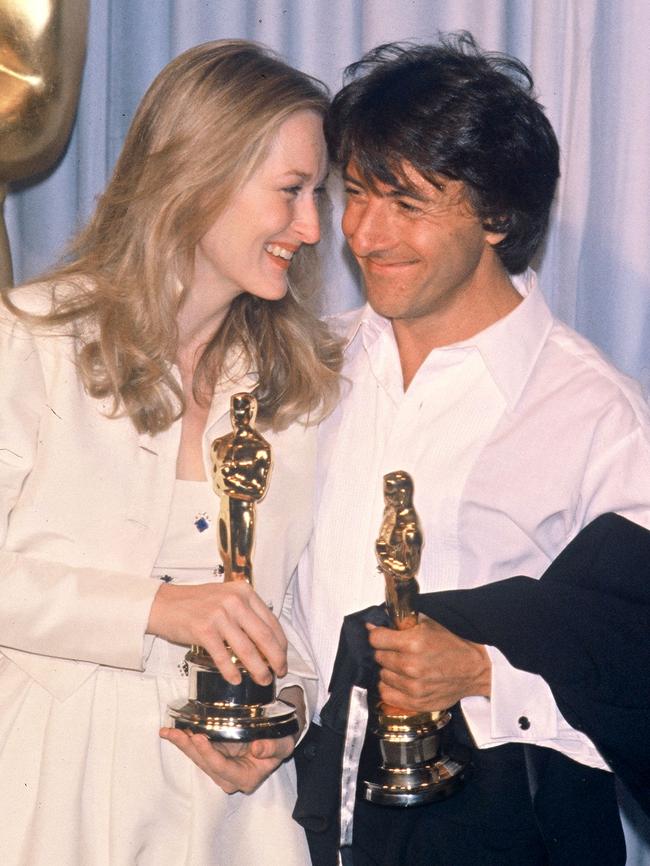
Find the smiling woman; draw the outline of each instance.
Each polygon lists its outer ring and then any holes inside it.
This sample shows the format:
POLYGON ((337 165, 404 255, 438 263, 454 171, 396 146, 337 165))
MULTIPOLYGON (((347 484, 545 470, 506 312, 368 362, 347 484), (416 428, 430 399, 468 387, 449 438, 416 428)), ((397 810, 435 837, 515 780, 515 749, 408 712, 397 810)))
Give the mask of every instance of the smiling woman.
POLYGON ((191 294, 213 293, 218 284, 226 309, 233 298, 245 291, 257 297, 273 300, 283 298, 288 288, 287 272, 294 256, 303 244, 315 244, 320 238, 318 203, 327 169, 327 159, 322 129, 322 118, 313 111, 299 111, 283 122, 271 144, 266 158, 196 245, 193 275, 189 289, 191 294))
POLYGON ((73 244, 68 262, 38 284, 7 292, 0 317, 0 491, 0 574, 8 600, 0 615, 0 774, 3 866, 66 864, 246 866, 262 860, 269 866, 302 866, 309 859, 302 829, 290 819, 295 793, 291 736, 232 749, 166 727, 166 705, 188 696, 183 656, 192 643, 205 647, 227 680, 238 681, 226 642, 257 682, 267 683, 273 670, 285 697, 305 709, 312 672, 295 648, 289 628, 274 615, 287 607, 287 585, 311 530, 316 422, 337 396, 340 347, 315 315, 320 199, 327 168, 322 119, 328 103, 323 86, 252 43, 229 41, 199 45, 177 58, 156 78, 137 111, 113 176, 89 224, 73 244), (230 395, 241 390, 255 392, 265 438, 271 443, 275 466, 268 494, 260 506, 256 546, 256 585, 221 582, 214 534, 206 531, 218 513, 218 500, 208 482, 210 443, 230 429, 230 395))

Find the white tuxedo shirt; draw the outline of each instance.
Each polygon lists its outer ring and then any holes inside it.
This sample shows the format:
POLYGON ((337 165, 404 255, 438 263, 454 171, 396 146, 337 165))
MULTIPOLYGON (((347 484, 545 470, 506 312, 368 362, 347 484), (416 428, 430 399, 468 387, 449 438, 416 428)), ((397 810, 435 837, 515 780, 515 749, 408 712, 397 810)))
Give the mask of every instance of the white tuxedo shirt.
MULTIPOLYGON (((619 373, 589 342, 553 318, 530 272, 514 281, 524 300, 507 316, 467 341, 432 350, 405 393, 397 347, 390 322, 366 307, 340 319, 349 341, 343 373, 350 385, 337 410, 320 426, 314 536, 300 564, 294 600, 294 623, 311 648, 319 679, 319 708, 325 702, 343 616, 384 600, 384 582, 377 570, 375 546, 383 511, 382 475, 390 471, 407 470, 415 484, 414 503, 423 528, 424 544, 418 580, 422 591, 470 588, 518 574, 538 577, 580 529, 601 513, 614 511, 650 527, 650 412, 636 383, 619 373)), ((488 747, 515 740, 555 748, 583 763, 604 768, 604 762, 589 739, 569 726, 558 711, 548 685, 539 677, 514 669, 495 648, 487 648, 493 665, 491 699, 477 696, 463 699, 462 708, 478 747, 488 747)))

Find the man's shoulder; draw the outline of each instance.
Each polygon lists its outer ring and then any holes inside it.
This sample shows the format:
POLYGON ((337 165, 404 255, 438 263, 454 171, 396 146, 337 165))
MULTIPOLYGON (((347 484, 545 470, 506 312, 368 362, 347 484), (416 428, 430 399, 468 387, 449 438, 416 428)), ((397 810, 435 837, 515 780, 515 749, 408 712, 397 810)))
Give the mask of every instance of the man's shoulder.
POLYGON ((646 397, 641 386, 635 379, 618 369, 605 353, 589 340, 561 321, 555 320, 541 353, 538 364, 543 379, 554 389, 565 383, 567 395, 579 391, 583 396, 583 400, 596 404, 600 403, 604 405, 616 402, 627 407, 647 424, 650 418, 646 397))

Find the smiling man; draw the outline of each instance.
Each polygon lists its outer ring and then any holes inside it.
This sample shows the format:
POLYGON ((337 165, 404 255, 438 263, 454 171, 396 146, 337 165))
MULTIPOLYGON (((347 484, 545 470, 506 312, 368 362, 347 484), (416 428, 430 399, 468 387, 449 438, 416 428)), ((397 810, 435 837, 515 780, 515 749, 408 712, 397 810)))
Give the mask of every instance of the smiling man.
MULTIPOLYGON (((316 530, 300 567, 294 602, 296 624, 310 646, 319 675, 320 707, 325 703, 343 616, 382 600, 383 590, 373 551, 383 515, 382 476, 401 469, 412 475, 424 540, 419 578, 422 591, 475 588, 519 573, 538 577, 581 528, 604 511, 617 511, 646 526, 650 521, 650 418, 640 390, 584 339, 553 318, 528 266, 544 235, 558 176, 558 147, 552 128, 534 97, 528 69, 512 58, 482 53, 467 34, 430 46, 381 46, 348 70, 349 82, 335 98, 327 126, 331 157, 343 172, 347 198, 342 230, 362 273, 368 304, 340 320, 348 341, 345 371, 349 386, 336 412, 322 425, 316 530)), ((404 810, 357 802, 352 850, 355 865, 527 866, 625 863, 625 851, 611 772, 592 742, 564 720, 544 679, 514 668, 496 648, 468 642, 426 618, 406 633, 376 627, 369 639, 380 667, 381 700, 414 712, 452 707, 457 736, 471 747, 474 774, 460 792, 444 802, 404 810), (537 795, 540 773, 556 775, 558 814, 571 815, 570 828, 555 826, 537 795)), ((309 833, 314 864, 332 864, 338 828, 333 820, 325 833, 309 833)), ((320 756, 318 714, 298 759, 302 773, 320 756)))

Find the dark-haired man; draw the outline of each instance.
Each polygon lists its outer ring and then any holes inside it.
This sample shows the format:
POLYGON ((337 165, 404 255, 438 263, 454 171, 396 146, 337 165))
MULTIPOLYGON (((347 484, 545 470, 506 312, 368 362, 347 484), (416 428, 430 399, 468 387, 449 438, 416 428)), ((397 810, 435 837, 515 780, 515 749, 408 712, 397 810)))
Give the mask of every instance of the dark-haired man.
MULTIPOLYGON (((342 318, 348 344, 345 374, 350 383, 338 408, 322 427, 316 531, 301 565, 295 596, 295 622, 311 646, 319 676, 320 708, 325 701, 343 615, 380 601, 384 589, 374 560, 374 543, 382 521, 382 475, 400 469, 411 473, 425 542, 418 581, 424 591, 477 587, 517 573, 539 576, 583 525, 605 511, 617 511, 640 523, 650 523, 650 417, 638 387, 614 369, 588 342, 552 318, 528 265, 544 234, 558 176, 558 146, 550 124, 533 97, 529 71, 515 59, 482 53, 467 35, 432 46, 381 46, 348 71, 351 80, 335 98, 326 127, 333 161, 343 169, 347 198, 342 230, 362 272, 368 305, 342 318)), ((380 694, 385 703, 416 711, 458 706, 455 719, 473 749, 474 774, 460 793, 443 802, 405 811, 359 802, 354 815, 354 865, 525 866, 625 863, 625 851, 611 774, 592 742, 563 719, 548 685, 538 676, 515 669, 494 647, 470 643, 427 619, 407 632, 375 628, 369 638, 381 668, 380 694), (554 798, 553 810, 536 796, 541 773, 554 798)), ((314 863, 333 863, 326 833, 310 833, 314 863)), ((319 752, 312 730, 298 766, 319 752)))

